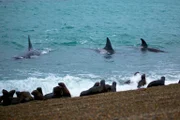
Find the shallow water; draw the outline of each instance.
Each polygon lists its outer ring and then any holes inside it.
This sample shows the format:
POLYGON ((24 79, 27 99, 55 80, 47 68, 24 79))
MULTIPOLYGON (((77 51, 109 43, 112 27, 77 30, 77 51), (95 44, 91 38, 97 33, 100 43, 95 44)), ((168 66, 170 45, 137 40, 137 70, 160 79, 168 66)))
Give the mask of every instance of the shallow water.
POLYGON ((1 0, 0 5, 0 89, 6 89, 27 90, 31 91, 40 85, 45 93, 51 92, 53 87, 59 82, 63 81, 70 90, 73 96, 78 96, 80 92, 92 86, 97 81, 104 79, 110 84, 114 81, 118 82, 117 91, 123 90, 136 89, 138 77, 133 75, 137 70, 141 73, 146 73, 148 82, 160 78, 163 74, 166 78, 166 84, 177 82, 180 78, 180 66, 179 62, 180 58, 179 54, 180 36, 180 1, 176 0, 150 0, 115 0, 111 1, 105 0, 41 0, 36 1, 28 0, 1 0), (11 58, 27 51, 27 36, 30 34, 33 47, 44 52, 42 56, 29 59, 15 60, 11 58), (110 39, 113 47, 117 53, 111 56, 102 55, 94 51, 96 49, 105 47, 106 37, 110 39), (168 52, 164 53, 141 52, 139 48, 140 44, 140 38, 144 38, 150 47, 156 48, 168 52), (135 82, 127 86, 122 83, 129 79, 135 82))

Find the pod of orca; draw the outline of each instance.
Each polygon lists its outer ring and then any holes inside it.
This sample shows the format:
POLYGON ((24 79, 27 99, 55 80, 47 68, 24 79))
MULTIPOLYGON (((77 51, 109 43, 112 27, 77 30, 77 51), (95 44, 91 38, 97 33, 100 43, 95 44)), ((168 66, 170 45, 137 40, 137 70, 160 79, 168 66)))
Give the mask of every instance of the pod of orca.
MULTIPOLYGON (((33 57, 34 56, 39 56, 43 53, 41 51, 34 49, 33 48, 30 38, 29 34, 28 36, 28 51, 22 55, 19 56, 15 56, 14 59, 29 59, 33 57)), ((105 47, 101 49, 99 49, 95 50, 101 54, 106 54, 111 55, 115 53, 115 51, 112 46, 110 39, 107 37, 106 43, 105 47)), ((141 39, 141 51, 145 51, 156 52, 166 52, 158 49, 153 48, 149 48, 145 40, 141 38, 140 41, 141 39)))

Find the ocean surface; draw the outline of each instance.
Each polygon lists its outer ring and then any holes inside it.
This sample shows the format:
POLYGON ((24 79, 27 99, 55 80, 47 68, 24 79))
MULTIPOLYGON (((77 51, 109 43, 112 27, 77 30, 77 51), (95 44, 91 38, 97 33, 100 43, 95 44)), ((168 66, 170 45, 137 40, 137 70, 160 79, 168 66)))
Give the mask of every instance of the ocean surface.
POLYGON ((166 79, 165 84, 177 83, 180 78, 180 5, 180 0, 0 0, 0 90, 5 89, 9 90, 30 91, 30 92, 38 87, 42 87, 44 94, 52 92, 53 87, 57 86, 59 82, 64 82, 73 96, 79 96, 80 92, 89 88, 96 82, 105 79, 107 84, 111 84, 113 80, 117 82, 117 91, 122 91, 126 90, 137 89, 137 82, 140 78, 140 75, 134 76, 133 74, 138 71, 142 74, 145 73, 147 78, 148 83, 165 75, 166 79), (33 48, 44 52, 41 56, 30 59, 26 59, 14 60, 13 57, 22 54, 28 50, 28 35, 30 35, 33 48), (110 56, 98 53, 94 50, 104 48, 107 36, 111 41, 112 45, 116 52, 110 56), (140 47, 141 43, 140 38, 144 38, 150 47, 160 49, 166 51, 165 53, 141 52, 140 47), (127 79, 133 82, 128 85, 123 84, 127 79))

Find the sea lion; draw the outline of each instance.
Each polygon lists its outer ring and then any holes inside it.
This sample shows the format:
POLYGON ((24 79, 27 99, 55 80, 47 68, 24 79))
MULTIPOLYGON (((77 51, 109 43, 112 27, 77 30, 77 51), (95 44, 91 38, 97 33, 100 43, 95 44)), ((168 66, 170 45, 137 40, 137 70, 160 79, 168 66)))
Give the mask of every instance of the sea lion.
POLYGON ((3 102, 2 104, 5 105, 3 106, 10 105, 12 102, 13 96, 15 92, 15 90, 12 90, 8 92, 8 91, 4 89, 2 90, 3 96, 1 98, 3 102))
POLYGON ((49 93, 45 95, 44 96, 44 100, 50 99, 54 98, 54 94, 53 93, 49 93))
POLYGON ((4 97, 0 96, 0 105, 2 101, 2 98, 4 97))
POLYGON ((180 79, 178 83, 180 84, 180 79))
POLYGON ((100 86, 100 83, 98 82, 96 82, 93 87, 98 86, 100 86))
POLYGON ((42 93, 37 90, 34 90, 30 93, 34 96, 34 100, 43 100, 44 98, 42 94, 40 94, 42 93))
POLYGON ((111 91, 113 92, 116 92, 116 86, 117 84, 114 80, 111 87, 111 91))
POLYGON ((61 86, 57 86, 53 88, 53 98, 59 98, 63 96, 63 88, 61 86))
POLYGON ((160 80, 157 80, 153 81, 148 84, 147 89, 148 87, 159 86, 163 86, 165 83, 165 77, 163 75, 160 80))
POLYGON ((105 92, 109 92, 108 91, 106 88, 105 84, 105 80, 101 80, 100 82, 100 86, 94 86, 87 90, 86 91, 82 91, 80 94, 80 96, 84 96, 97 94, 105 92))
POLYGON ((71 95, 68 89, 64 83, 62 82, 58 83, 58 84, 61 88, 62 86, 63 95, 61 96, 66 97, 71 97, 71 95))
POLYGON ((145 85, 146 83, 146 75, 144 73, 141 77, 141 79, 138 83, 138 86, 137 87, 139 88, 145 85))
POLYGON ((43 96, 42 88, 40 87, 39 86, 36 90, 39 91, 43 96))
POLYGON ((164 52, 164 51, 157 49, 153 48, 149 48, 145 40, 141 38, 141 51, 145 51, 156 52, 164 52))
POLYGON ((113 85, 110 85, 106 84, 105 86, 107 91, 110 92, 116 92, 116 84, 117 84, 114 80, 112 84, 113 85))
POLYGON ((19 99, 19 103, 23 103, 28 102, 33 100, 33 98, 28 91, 21 91, 23 92, 17 91, 16 94, 19 99))

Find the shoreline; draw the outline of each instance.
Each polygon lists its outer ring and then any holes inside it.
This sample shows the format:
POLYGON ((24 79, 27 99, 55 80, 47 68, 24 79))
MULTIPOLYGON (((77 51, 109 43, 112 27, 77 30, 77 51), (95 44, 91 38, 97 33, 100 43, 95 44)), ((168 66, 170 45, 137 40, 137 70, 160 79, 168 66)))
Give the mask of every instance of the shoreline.
POLYGON ((0 106, 0 113, 1 119, 6 120, 18 120, 25 119, 30 120, 34 119, 41 120, 47 119, 56 120, 62 119, 65 120, 70 119, 68 120, 75 119, 95 119, 99 120, 100 119, 121 120, 126 119, 124 120, 135 119, 157 119, 155 120, 161 119, 165 120, 166 119, 178 119, 178 116, 180 116, 180 101, 179 103, 180 95, 179 93, 180 89, 180 84, 173 84, 169 85, 149 88, 141 88, 143 89, 125 91, 115 92, 104 93, 95 95, 80 97, 66 98, 62 98, 52 99, 41 101, 34 101, 26 103, 23 103, 15 105, 4 106, 0 106))

